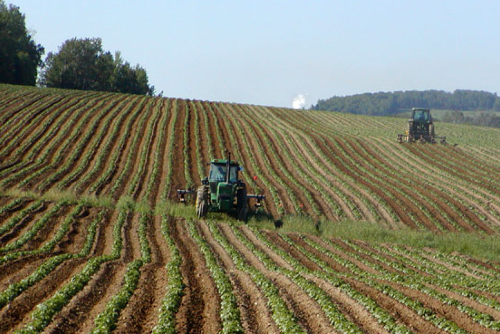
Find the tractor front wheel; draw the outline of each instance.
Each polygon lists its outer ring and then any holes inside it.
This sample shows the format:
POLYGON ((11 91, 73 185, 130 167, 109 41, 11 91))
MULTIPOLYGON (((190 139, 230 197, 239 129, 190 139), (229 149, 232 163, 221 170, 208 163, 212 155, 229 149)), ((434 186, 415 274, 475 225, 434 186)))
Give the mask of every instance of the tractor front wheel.
POLYGON ((197 190, 196 204, 195 204, 197 216, 200 219, 206 216, 208 211, 208 188, 205 186, 199 186, 197 190))
POLYGON ((241 221, 246 221, 247 217, 248 209, 247 197, 247 193, 246 188, 245 188, 238 190, 237 197, 237 219, 241 221))

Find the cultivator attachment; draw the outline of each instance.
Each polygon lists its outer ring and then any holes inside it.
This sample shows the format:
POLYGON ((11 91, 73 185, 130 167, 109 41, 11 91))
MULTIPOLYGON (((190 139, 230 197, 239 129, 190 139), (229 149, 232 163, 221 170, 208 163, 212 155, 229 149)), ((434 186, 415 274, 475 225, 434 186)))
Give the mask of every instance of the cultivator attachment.
POLYGON ((447 144, 445 136, 441 137, 426 137, 422 135, 418 138, 416 138, 407 134, 398 134, 397 142, 402 143, 411 143, 415 142, 424 143, 430 143, 434 144, 437 143, 444 144, 442 145, 447 144))
POLYGON ((260 202, 265 199, 265 195, 261 195, 247 194, 247 199, 252 199, 250 198, 256 199, 255 206, 256 209, 261 207, 262 203, 260 202))
POLYGON ((186 195, 189 195, 195 193, 195 191, 191 189, 192 190, 187 189, 189 190, 182 189, 178 189, 177 192, 178 197, 180 202, 184 204, 186 203, 186 195))

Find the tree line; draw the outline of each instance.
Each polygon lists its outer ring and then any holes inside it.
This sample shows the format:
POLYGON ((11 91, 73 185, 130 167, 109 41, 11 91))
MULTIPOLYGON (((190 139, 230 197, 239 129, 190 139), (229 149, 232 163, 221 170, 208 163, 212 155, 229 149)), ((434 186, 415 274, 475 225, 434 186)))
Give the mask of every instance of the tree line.
POLYGON ((17 6, 5 4, 4 0, 0 0, 0 83, 26 85, 70 89, 103 91, 136 94, 154 95, 155 91, 154 86, 149 84, 146 70, 139 65, 133 66, 122 58, 120 52, 111 53, 103 50, 101 38, 73 38, 65 41, 60 47, 58 52, 49 52, 46 59, 41 61, 45 51, 44 47, 34 41, 32 34, 26 29, 25 16, 17 6))
POLYGON ((368 93, 360 94, 349 96, 336 96, 323 100, 319 100, 316 105, 311 106, 311 109, 316 110, 336 111, 348 113, 372 115, 393 115, 412 108, 413 107, 418 107, 434 109, 444 109, 456 111, 500 111, 500 99, 496 93, 491 93, 483 91, 467 90, 456 90, 453 92, 448 92, 437 90, 427 90, 423 91, 407 91, 368 93))

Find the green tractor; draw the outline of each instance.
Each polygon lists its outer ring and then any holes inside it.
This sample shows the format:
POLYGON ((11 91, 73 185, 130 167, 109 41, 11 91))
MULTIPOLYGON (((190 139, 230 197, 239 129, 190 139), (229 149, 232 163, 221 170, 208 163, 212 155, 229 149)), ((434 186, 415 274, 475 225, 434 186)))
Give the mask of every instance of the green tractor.
MULTIPOLYGON (((210 167, 209 176, 201 181, 202 185, 197 188, 196 193, 196 211, 198 218, 202 218, 206 216, 208 212, 225 212, 235 214, 238 220, 246 221, 249 204, 249 199, 256 199, 255 207, 261 207, 261 201, 266 197, 263 195, 248 195, 245 183, 239 179, 239 172, 243 170, 237 161, 231 161, 231 155, 229 154, 228 159, 214 159, 209 163, 210 167)), ((194 193, 194 190, 177 190, 180 201, 185 203, 185 195, 194 193)))
POLYGON ((430 113, 430 109, 418 108, 412 108, 412 112, 411 117, 408 122, 408 126, 405 134, 398 134, 398 138, 397 141, 401 143, 406 142, 410 143, 413 142, 418 141, 422 143, 436 143, 438 139, 441 144, 446 144, 446 137, 436 137, 435 132, 434 125, 432 117, 430 113))

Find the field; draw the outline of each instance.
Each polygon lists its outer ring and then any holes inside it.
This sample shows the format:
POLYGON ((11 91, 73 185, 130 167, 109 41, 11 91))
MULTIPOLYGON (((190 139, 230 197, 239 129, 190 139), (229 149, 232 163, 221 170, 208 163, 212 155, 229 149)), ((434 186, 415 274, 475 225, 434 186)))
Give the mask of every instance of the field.
POLYGON ((248 105, 91 92, 42 89, 0 85, 0 332, 40 332, 199 333, 497 333, 500 329, 500 262, 493 246, 490 254, 475 256, 473 242, 449 252, 405 242, 384 242, 340 233, 338 226, 374 228, 377 233, 417 233, 424 240, 449 235, 498 247, 500 224, 500 130, 438 123, 435 132, 448 138, 449 145, 399 145, 395 139, 405 126, 405 120, 248 105), (229 216, 210 214, 205 221, 196 221, 192 207, 176 204, 176 189, 198 185, 211 158, 222 158, 228 149, 244 167, 243 178, 252 193, 266 194, 264 210, 242 225, 229 216), (273 228, 277 219, 285 223, 282 229, 273 228))

